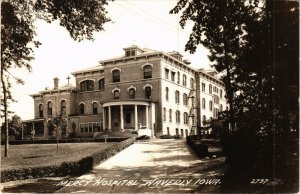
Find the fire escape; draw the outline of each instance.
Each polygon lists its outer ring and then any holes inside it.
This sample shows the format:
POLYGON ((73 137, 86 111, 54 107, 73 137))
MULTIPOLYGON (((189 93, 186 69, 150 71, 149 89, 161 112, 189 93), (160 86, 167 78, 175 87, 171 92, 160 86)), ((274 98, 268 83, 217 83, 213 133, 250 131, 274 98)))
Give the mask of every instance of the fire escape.
POLYGON ((196 89, 194 86, 190 91, 188 95, 188 99, 190 99, 190 103, 188 103, 189 113, 188 112, 188 117, 192 119, 189 119, 188 125, 191 130, 191 134, 195 134, 195 133, 197 130, 197 111, 198 103, 196 97, 196 89))

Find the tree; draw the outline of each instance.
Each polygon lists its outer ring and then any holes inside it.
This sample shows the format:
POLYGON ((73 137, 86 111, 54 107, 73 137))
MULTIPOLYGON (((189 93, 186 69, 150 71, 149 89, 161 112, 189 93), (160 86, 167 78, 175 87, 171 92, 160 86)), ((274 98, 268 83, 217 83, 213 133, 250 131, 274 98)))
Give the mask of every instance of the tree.
POLYGON ((64 134, 65 136, 68 132, 68 120, 65 113, 61 111, 59 114, 50 121, 49 122, 49 132, 51 136, 56 138, 57 142, 57 155, 58 153, 58 143, 59 139, 61 139, 64 134))
MULTIPOLYGON (((15 136, 16 139, 20 139, 22 134, 22 122, 21 118, 17 115, 13 115, 11 119, 8 119, 8 123, 9 133, 10 137, 11 135, 15 136)), ((3 123, 1 127, 1 134, 5 134, 5 124, 3 123)))
POLYGON ((8 140, 8 121, 7 123, 8 100, 13 100, 10 90, 11 86, 11 78, 15 79, 16 83, 24 84, 23 80, 13 76, 10 72, 12 68, 25 68, 31 71, 30 61, 34 58, 33 48, 38 46, 41 44, 35 38, 36 32, 33 23, 36 19, 41 19, 50 22, 57 20, 60 20, 60 25, 66 28, 69 32, 71 37, 75 40, 80 41, 84 39, 93 40, 93 32, 98 32, 103 30, 103 24, 110 21, 106 14, 105 6, 108 0, 45 0, 47 1, 39 0, 35 1, 29 0, 5 0, 1 2, 1 81, 3 92, 4 119, 6 124, 6 143, 4 156, 7 156, 8 140))
POLYGON ((234 127, 235 120, 234 118, 235 106, 233 101, 236 90, 233 80, 234 74, 234 70, 236 67, 236 58, 244 44, 245 38, 245 23, 251 16, 250 11, 251 6, 245 6, 245 0, 239 1, 232 0, 216 1, 203 0, 195 1, 182 0, 169 12, 173 15, 182 11, 180 22, 181 27, 184 27, 187 21, 191 20, 194 24, 193 28, 188 41, 185 46, 185 50, 194 53, 197 48, 197 45, 201 43, 210 50, 210 54, 209 58, 214 64, 215 69, 219 72, 225 72, 224 81, 226 90, 226 94, 230 107, 229 114, 230 116, 231 126, 234 127))
MULTIPOLYGON (((298 60, 299 54, 299 7, 299 2, 270 0, 262 1, 237 1, 233 0, 215 1, 202 0, 196 1, 181 0, 170 13, 178 13, 182 11, 180 23, 183 28, 188 20, 194 21, 193 30, 185 48, 192 53, 196 50, 198 44, 202 44, 211 51, 210 59, 217 71, 221 72, 225 71, 225 86, 230 107, 229 114, 225 111, 222 116, 235 124, 236 129, 227 134, 227 143, 226 152, 231 171, 236 173, 241 172, 245 175, 259 176, 279 177, 283 175, 286 149, 286 135, 289 128, 288 123, 288 115, 289 109, 296 112, 294 107, 298 107, 296 91, 292 92, 288 91, 289 86, 297 86, 299 64, 298 60), (293 93, 292 101, 288 102, 290 92, 293 93), (282 172, 277 170, 282 168, 282 172)), ((237 176, 237 179, 242 179, 242 176, 237 176)))

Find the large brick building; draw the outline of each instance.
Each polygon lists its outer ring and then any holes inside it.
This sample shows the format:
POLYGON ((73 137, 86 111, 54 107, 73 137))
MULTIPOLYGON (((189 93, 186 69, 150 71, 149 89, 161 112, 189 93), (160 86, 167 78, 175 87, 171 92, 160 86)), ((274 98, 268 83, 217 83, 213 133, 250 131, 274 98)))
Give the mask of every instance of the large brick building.
POLYGON ((91 136, 96 132, 100 132, 108 130, 118 130, 122 131, 130 129, 137 130, 142 127, 151 129, 152 136, 159 136, 163 134, 178 135, 185 136, 191 134, 195 134, 197 125, 205 126, 208 120, 217 118, 218 112, 224 110, 226 106, 224 84, 218 80, 214 71, 193 68, 187 60, 183 60, 181 54, 177 52, 164 53, 148 49, 142 49, 136 46, 131 46, 124 49, 124 56, 102 61, 97 66, 72 73, 76 80, 76 87, 69 86, 59 87, 59 82, 58 78, 54 78, 54 88, 45 90, 33 95, 34 105, 35 119, 27 121, 27 129, 31 128, 35 128, 37 138, 38 137, 48 138, 48 123, 54 116, 58 115, 60 111, 64 111, 68 117, 69 128, 79 136, 91 136))

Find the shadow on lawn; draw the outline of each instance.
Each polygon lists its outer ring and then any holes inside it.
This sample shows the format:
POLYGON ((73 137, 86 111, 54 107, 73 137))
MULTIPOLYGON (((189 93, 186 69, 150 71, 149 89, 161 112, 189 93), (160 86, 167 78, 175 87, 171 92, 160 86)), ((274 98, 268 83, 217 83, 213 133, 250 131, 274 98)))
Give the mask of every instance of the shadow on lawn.
POLYGON ((54 178, 43 178, 31 180, 27 180, 26 182, 20 183, 15 184, 11 183, 7 186, 4 186, 4 189, 1 191, 4 193, 53 193, 57 191, 63 187, 64 186, 56 186, 58 183, 62 181, 67 179, 70 180, 70 177, 62 177, 56 178, 58 177, 54 178))

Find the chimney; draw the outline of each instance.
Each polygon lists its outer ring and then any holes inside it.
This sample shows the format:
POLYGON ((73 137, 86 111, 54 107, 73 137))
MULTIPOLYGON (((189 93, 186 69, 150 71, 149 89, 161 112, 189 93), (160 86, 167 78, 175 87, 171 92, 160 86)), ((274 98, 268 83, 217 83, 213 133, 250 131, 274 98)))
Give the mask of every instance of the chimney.
POLYGON ((57 90, 58 89, 59 81, 58 77, 56 77, 52 80, 54 80, 54 89, 57 90))

